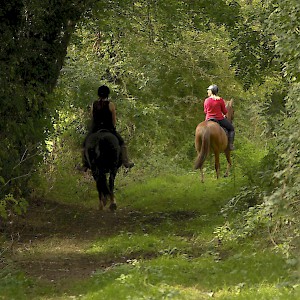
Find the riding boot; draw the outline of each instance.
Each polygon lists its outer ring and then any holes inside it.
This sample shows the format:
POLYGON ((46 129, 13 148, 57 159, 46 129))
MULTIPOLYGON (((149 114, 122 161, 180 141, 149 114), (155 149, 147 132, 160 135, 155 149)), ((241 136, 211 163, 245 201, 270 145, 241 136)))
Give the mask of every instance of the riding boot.
POLYGON ((235 131, 230 131, 228 134, 229 150, 231 151, 235 149, 233 143, 234 141, 235 131))
POLYGON ((123 143, 121 147, 121 152, 122 164, 123 164, 125 168, 132 168, 134 165, 134 163, 129 161, 127 147, 125 143, 123 143))

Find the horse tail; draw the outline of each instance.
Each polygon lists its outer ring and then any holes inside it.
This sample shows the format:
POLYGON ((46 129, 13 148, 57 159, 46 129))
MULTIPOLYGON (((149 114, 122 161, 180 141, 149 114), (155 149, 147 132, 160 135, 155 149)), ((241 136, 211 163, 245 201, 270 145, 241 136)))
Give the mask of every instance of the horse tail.
POLYGON ((207 127, 202 129, 204 129, 204 132, 201 133, 201 141, 202 139, 201 145, 201 149, 195 162, 194 168, 197 169, 201 169, 209 153, 210 145, 210 135, 209 130, 207 127))
POLYGON ((86 147, 85 146, 84 152, 84 156, 87 163, 90 169, 92 168, 91 158, 91 154, 88 148, 86 147))

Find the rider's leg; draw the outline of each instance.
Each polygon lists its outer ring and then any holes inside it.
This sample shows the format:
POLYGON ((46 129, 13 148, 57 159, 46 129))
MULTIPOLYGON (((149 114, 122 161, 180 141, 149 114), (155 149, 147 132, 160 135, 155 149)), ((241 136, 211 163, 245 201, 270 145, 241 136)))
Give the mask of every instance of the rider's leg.
POLYGON ((234 150, 234 144, 233 146, 234 141, 235 131, 233 130, 234 131, 230 131, 228 132, 229 148, 231 151, 234 150))
POLYGON ((228 138, 229 148, 230 150, 234 150, 234 146, 233 144, 235 135, 235 131, 233 126, 225 117, 223 120, 219 120, 219 124, 223 127, 227 129, 228 133, 228 138))
POLYGON ((123 139, 118 132, 115 132, 115 134, 117 137, 119 141, 121 148, 121 154, 122 164, 123 164, 125 168, 132 168, 134 165, 134 163, 129 160, 128 155, 127 145, 125 143, 123 139))
POLYGON ((121 146, 122 164, 123 162, 124 167, 128 168, 132 168, 134 165, 134 163, 130 161, 129 162, 127 147, 125 143, 124 142, 121 146))

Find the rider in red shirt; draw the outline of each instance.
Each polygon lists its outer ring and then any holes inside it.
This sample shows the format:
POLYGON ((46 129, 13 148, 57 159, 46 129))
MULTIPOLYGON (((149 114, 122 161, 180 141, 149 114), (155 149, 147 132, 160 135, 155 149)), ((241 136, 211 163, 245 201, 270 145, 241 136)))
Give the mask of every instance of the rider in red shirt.
POLYGON ((204 112, 206 115, 205 120, 212 120, 217 122, 218 123, 228 131, 229 147, 230 150, 234 150, 233 142, 235 133, 234 128, 231 122, 229 122, 225 116, 227 112, 227 111, 224 100, 221 97, 217 96, 218 90, 218 89, 217 85, 210 85, 207 89, 208 98, 205 99, 204 104, 204 112))
POLYGON ((219 97, 217 98, 210 97, 206 99, 204 103, 204 111, 206 115, 206 120, 213 119, 220 120, 224 119, 224 115, 226 115, 227 111, 226 106, 225 108, 225 103, 223 99, 219 97))

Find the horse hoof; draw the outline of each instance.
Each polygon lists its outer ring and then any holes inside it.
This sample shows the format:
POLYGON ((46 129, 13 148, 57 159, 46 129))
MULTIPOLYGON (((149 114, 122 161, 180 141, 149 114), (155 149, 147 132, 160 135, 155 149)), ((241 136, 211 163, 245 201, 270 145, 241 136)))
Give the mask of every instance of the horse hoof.
POLYGON ((99 205, 99 209, 101 212, 104 208, 104 206, 102 202, 101 201, 99 205))
POLYGON ((103 200, 103 205, 106 206, 107 202, 107 198, 105 196, 103 200))
POLYGON ((111 203, 109 208, 111 211, 115 211, 117 208, 117 207, 116 203, 111 203))

